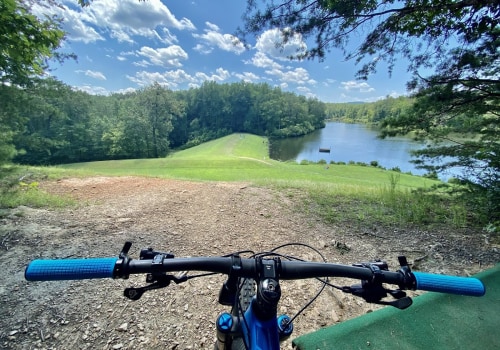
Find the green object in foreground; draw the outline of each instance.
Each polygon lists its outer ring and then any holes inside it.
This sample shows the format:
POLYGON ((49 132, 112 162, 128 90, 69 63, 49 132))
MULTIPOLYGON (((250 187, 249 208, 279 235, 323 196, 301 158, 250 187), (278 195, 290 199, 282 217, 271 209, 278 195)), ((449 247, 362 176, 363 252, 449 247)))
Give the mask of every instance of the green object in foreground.
POLYGON ((377 350, 388 349, 500 349, 500 263, 496 266, 475 276, 483 281, 486 288, 486 294, 482 298, 435 293, 428 293, 414 298, 413 305, 404 311, 389 307, 296 338, 292 343, 300 350, 358 349, 377 350))

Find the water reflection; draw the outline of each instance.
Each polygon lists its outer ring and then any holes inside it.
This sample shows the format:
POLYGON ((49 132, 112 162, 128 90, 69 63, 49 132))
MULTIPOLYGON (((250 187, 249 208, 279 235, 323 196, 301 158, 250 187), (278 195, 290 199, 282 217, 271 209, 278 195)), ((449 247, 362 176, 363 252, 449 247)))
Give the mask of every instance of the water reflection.
POLYGON ((350 161, 368 163, 376 160, 380 166, 388 169, 398 167, 404 172, 410 171, 414 174, 424 174, 425 171, 415 168, 414 164, 410 163, 411 157, 410 151, 424 147, 424 143, 415 141, 407 137, 398 137, 382 139, 378 138, 378 129, 362 124, 352 124, 329 122, 325 128, 305 136, 273 141, 270 148, 270 158, 283 161, 292 160, 299 162, 303 160, 315 161, 324 160, 328 162, 332 161, 337 162, 341 161, 346 163, 350 161), (319 148, 331 148, 330 153, 319 152, 319 148))

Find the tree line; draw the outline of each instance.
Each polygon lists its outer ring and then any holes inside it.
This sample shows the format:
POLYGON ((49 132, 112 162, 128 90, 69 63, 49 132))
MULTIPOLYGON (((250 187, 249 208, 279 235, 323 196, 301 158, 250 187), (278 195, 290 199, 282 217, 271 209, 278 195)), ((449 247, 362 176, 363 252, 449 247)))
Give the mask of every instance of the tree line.
POLYGON ((56 80, 50 78, 34 80, 32 84, 23 88, 0 84, 0 98, 3 102, 0 108, 6 137, 0 140, 4 158, 11 158, 18 163, 40 165, 112 159, 164 157, 172 149, 191 147, 216 138, 236 132, 242 132, 278 138, 307 134, 325 125, 325 104, 316 99, 310 99, 263 84, 236 83, 228 84, 218 84, 214 82, 205 82, 201 87, 183 91, 170 91, 157 83, 134 92, 104 96, 91 95, 74 89, 56 80))
POLYGON ((388 96, 385 99, 370 103, 327 103, 326 110, 327 119, 345 122, 348 123, 362 123, 377 124, 389 116, 393 118, 399 118, 410 114, 414 99, 402 96, 395 98, 388 96))

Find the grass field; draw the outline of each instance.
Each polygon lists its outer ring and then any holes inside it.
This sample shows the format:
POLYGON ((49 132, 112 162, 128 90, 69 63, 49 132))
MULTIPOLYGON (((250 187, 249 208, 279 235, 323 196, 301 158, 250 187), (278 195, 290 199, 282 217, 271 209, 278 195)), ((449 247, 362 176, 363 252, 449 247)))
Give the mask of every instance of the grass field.
MULTIPOLYGON (((105 175, 109 176, 147 176, 197 181, 231 181, 248 182, 258 186, 268 186, 301 194, 296 198, 303 210, 309 210, 332 222, 347 220, 391 224, 424 224, 445 221, 454 225, 464 226, 466 214, 462 205, 451 198, 435 193, 424 193, 418 189, 427 189, 441 182, 426 178, 382 169, 370 166, 352 165, 282 162, 270 159, 268 155, 268 142, 266 138, 248 134, 233 134, 186 150, 175 152, 164 158, 157 159, 118 160, 71 164, 47 168, 28 168, 30 173, 40 173, 50 177, 105 175)), ((0 207, 11 207, 24 201, 15 192, 2 190, 0 201, 0 207)), ((23 185, 22 189, 26 195, 37 186, 30 183, 23 185)), ((2 175, 4 188, 6 176, 2 175)), ((44 203, 49 199, 42 199, 40 206, 44 203)))
POLYGON ((268 155, 268 144, 266 138, 247 134, 234 134, 185 150, 174 153, 162 159, 152 159, 122 160, 82 163, 60 166, 61 168, 105 175, 138 175, 184 179, 199 181, 248 181, 260 184, 286 183, 301 186, 308 183, 344 185, 349 187, 356 186, 369 190, 391 182, 391 177, 395 176, 399 178, 398 186, 410 188, 428 187, 433 181, 425 178, 403 174, 367 166, 320 164, 311 164, 303 165, 292 162, 281 162, 270 159, 268 155))

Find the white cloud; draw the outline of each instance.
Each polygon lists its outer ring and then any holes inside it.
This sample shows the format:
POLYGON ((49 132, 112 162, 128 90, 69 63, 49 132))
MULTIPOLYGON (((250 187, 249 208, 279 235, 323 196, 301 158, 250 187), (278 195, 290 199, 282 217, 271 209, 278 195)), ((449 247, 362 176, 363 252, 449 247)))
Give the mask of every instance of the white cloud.
POLYGON ((136 54, 136 52, 134 51, 122 51, 121 50, 120 55, 125 56, 135 56, 136 54))
POLYGON ((277 69, 267 70, 266 71, 267 74, 274 76, 280 80, 285 82, 299 84, 306 84, 313 85, 317 83, 314 79, 310 78, 309 74, 307 70, 301 67, 292 69, 285 71, 277 69))
POLYGON ((142 61, 136 61, 132 63, 135 66, 145 68, 151 65, 151 63, 145 60, 140 60, 142 61))
POLYGON ((250 61, 244 61, 245 64, 251 64, 257 67, 263 68, 282 69, 282 65, 281 65, 270 58, 264 53, 262 52, 257 52, 252 58, 250 61))
POLYGON ((185 70, 183 70, 179 69, 165 72, 164 76, 169 80, 175 82, 176 84, 191 83, 196 83, 196 79, 189 74, 184 71, 185 70))
POLYGON ((113 92, 116 93, 123 94, 132 93, 136 91, 137 91, 137 89, 129 87, 124 89, 120 89, 116 91, 113 92))
POLYGON ((144 3, 134 0, 103 0, 94 2, 91 6, 100 17, 108 20, 108 24, 112 24, 114 27, 119 26, 127 26, 136 30, 141 30, 149 28, 154 28, 161 25, 181 30, 192 30, 196 29, 190 20, 186 18, 178 20, 160 0, 149 0, 144 3))
POLYGON ((199 87, 203 82, 208 80, 213 81, 223 81, 228 79, 232 76, 228 71, 222 68, 218 68, 214 74, 208 75, 203 72, 196 72, 193 76, 181 69, 173 70, 163 72, 152 72, 142 71, 136 72, 134 76, 127 75, 126 78, 142 87, 151 85, 156 82, 164 86, 173 90, 188 87, 199 87))
POLYGON ((105 40, 101 33, 108 32, 111 37, 121 42, 135 43, 133 36, 139 36, 157 39, 164 43, 170 44, 177 42, 177 38, 167 29, 172 28, 179 30, 196 30, 194 25, 188 18, 177 19, 171 12, 168 7, 159 0, 149 0, 145 2, 134 0, 106 0, 94 1, 91 6, 83 8, 76 6, 74 1, 62 0, 62 4, 50 5, 46 2, 39 4, 35 2, 33 6, 35 14, 41 17, 46 14, 55 15, 63 19, 63 28, 68 34, 68 38, 73 41, 81 41, 87 43, 95 42, 99 40, 105 40), (162 34, 157 33, 156 28, 161 28, 162 34))
POLYGON ((176 36, 172 34, 168 28, 163 28, 162 30, 164 35, 162 41, 170 45, 176 43, 178 43, 178 40, 176 36))
POLYGON ((255 48, 260 52, 262 52, 274 58, 281 60, 289 60, 289 57, 294 57, 304 52, 307 47, 300 34, 294 34, 289 37, 287 42, 285 44, 283 33, 278 29, 266 30, 262 35, 258 37, 255 48))
POLYGON ((142 87, 148 86, 156 82, 160 84, 165 86, 170 87, 169 83, 166 78, 165 75, 159 72, 154 72, 140 71, 135 73, 135 76, 125 75, 131 81, 142 87))
MULTIPOLYGON (((396 91, 392 91, 387 95, 393 98, 397 98, 404 95, 404 94, 399 93, 396 91)), ((385 98, 388 96, 383 97, 385 98)))
POLYGON ((208 75, 202 72, 197 72, 195 75, 199 80, 204 81, 208 80, 213 81, 222 81, 226 80, 230 77, 230 73, 226 70, 221 67, 216 69, 216 74, 208 75))
POLYGON ((85 71, 81 70, 77 70, 76 73, 82 73, 92 78, 100 80, 106 80, 106 76, 102 73, 97 71, 87 70, 85 71))
POLYGON ((104 37, 99 34, 96 29, 91 26, 82 18, 82 14, 80 11, 76 11, 63 4, 58 6, 54 6, 42 1, 43 2, 33 2, 32 13, 43 19, 47 15, 51 16, 54 15, 62 19, 62 29, 66 32, 67 36, 71 41, 89 43, 95 42, 101 40, 105 40, 104 37))
POLYGON ((170 67, 178 67, 182 66, 181 60, 186 60, 188 57, 187 53, 178 45, 172 45, 165 48, 161 48, 155 49, 145 46, 142 47, 137 53, 137 54, 146 58, 146 61, 136 62, 136 65, 143 66, 147 65, 149 63, 153 65, 159 66, 170 67))
POLYGON ((94 95, 109 95, 109 91, 105 88, 103 87, 87 85, 82 85, 84 86, 79 86, 73 87, 73 89, 83 91, 89 94, 94 95))
POLYGON ((210 53, 214 47, 216 47, 222 50, 234 53, 239 55, 246 50, 243 44, 238 38, 233 35, 229 34, 224 34, 220 33, 219 27, 209 22, 205 22, 207 27, 204 31, 204 34, 193 34, 193 37, 202 41, 196 45, 194 49, 201 53, 210 53))
POLYGON ((305 69, 301 67, 296 68, 290 67, 286 67, 280 64, 261 51, 259 51, 248 61, 244 61, 245 64, 249 64, 261 68, 265 68, 265 73, 280 81, 282 90, 283 89, 287 88, 289 83, 301 85, 314 85, 318 82, 311 78, 309 72, 305 69), (287 83, 285 88, 282 83, 287 83))
POLYGON ((352 81, 341 82, 342 87, 344 90, 351 91, 355 90, 361 92, 366 93, 375 91, 375 89, 371 87, 368 83, 364 82, 354 81, 350 80, 352 81))
POLYGON ((112 30, 110 33, 110 37, 115 39, 119 41, 117 42, 126 42, 132 44, 136 42, 128 35, 128 34, 123 31, 118 31, 112 30))
POLYGON ((241 80, 242 80, 245 82, 251 83, 254 82, 261 80, 261 77, 260 77, 252 72, 245 72, 241 73, 235 73, 234 76, 241 80))
POLYGON ((205 55, 210 53, 213 52, 213 47, 208 47, 204 45, 200 44, 198 44, 192 49, 202 54, 206 54, 205 55))
POLYGON ((209 22, 205 22, 206 26, 210 29, 208 30, 219 32, 220 30, 220 28, 215 24, 209 22))

